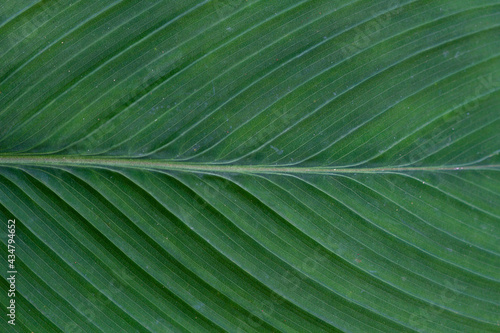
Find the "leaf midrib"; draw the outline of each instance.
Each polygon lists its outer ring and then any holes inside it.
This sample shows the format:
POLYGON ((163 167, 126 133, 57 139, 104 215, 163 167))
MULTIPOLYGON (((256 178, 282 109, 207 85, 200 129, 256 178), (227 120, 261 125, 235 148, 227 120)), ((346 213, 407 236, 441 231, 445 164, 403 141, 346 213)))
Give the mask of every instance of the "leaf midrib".
POLYGON ((154 159, 139 159, 119 157, 99 157, 91 156, 87 157, 83 156, 72 156, 26 155, 22 156, 16 155, 0 155, 0 166, 43 166, 62 167, 66 166, 81 167, 113 167, 139 169, 147 169, 196 172, 235 173, 257 173, 261 174, 265 173, 304 174, 342 174, 365 173, 377 174, 384 173, 392 173, 397 172, 402 173, 416 171, 438 172, 439 171, 460 171, 473 170, 500 169, 500 164, 474 165, 458 165, 428 166, 414 167, 410 166, 380 167, 315 167, 267 165, 238 165, 218 164, 200 163, 154 159))

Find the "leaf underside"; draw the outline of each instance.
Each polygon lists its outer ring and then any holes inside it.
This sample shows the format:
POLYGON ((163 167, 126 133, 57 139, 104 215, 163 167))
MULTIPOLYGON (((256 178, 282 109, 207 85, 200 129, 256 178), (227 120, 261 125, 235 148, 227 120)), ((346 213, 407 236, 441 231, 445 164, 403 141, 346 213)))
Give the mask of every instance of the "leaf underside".
MULTIPOLYGON (((500 332, 500 4, 499 0, 373 1, 369 0, 263 1, 244 0, 4 1, 0 6, 0 213, 3 248, 7 248, 7 220, 16 219, 16 326, 9 325, 4 313, 0 328, 5 332, 500 332)), ((7 291, 7 251, 1 255, 2 290, 7 291)), ((4 312, 9 300, 5 291, 0 297, 4 312)))

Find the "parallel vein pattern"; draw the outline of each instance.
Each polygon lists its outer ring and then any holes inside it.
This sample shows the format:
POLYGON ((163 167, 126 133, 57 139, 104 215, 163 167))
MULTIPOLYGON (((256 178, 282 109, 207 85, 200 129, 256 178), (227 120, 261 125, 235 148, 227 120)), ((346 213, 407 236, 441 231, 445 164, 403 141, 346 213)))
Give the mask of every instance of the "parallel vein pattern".
MULTIPOLYGON (((500 332, 500 143, 500 2, 496 0, 379 1, 363 0, 273 1, 251 0, 137 0, 22 1, 0 3, 0 221, 16 220, 16 327, 1 321, 1 332, 496 332, 500 332)), ((1 288, 9 289, 4 268, 1 288)), ((1 267, 7 267, 7 255, 1 255, 1 267)), ((0 302, 8 305, 7 294, 2 292, 0 302)), ((2 230, 4 248, 8 239, 2 230)))

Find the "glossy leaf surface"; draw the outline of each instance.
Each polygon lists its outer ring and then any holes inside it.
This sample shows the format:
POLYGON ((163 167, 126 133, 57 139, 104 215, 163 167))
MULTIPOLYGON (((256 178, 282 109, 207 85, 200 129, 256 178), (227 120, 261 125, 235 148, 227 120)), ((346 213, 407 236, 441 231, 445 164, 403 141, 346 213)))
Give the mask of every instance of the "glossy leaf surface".
MULTIPOLYGON (((7 220, 16 220, 16 326, 1 322, 1 332, 500 332, 500 323, 500 4, 497 0, 413 1, 323 0, 313 1, 180 1, 32 1, 6 1, 0 4, 0 216, 2 223, 2 289, 8 291, 7 220)), ((2 305, 8 304, 7 292, 2 292, 2 305)))

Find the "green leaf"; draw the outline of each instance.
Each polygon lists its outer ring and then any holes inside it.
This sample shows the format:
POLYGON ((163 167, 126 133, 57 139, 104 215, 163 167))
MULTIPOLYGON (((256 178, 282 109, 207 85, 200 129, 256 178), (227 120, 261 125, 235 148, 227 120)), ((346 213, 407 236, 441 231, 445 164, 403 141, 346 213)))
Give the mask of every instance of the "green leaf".
POLYGON ((2 228, 1 332, 500 332, 500 3, 496 0, 377 1, 363 0, 272 1, 238 0, 32 1, 4 1, 0 6, 0 217, 2 228), (15 299, 15 326, 7 308, 15 299), (7 293, 15 286, 15 296, 7 293))

